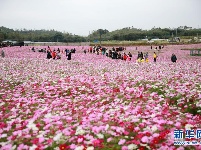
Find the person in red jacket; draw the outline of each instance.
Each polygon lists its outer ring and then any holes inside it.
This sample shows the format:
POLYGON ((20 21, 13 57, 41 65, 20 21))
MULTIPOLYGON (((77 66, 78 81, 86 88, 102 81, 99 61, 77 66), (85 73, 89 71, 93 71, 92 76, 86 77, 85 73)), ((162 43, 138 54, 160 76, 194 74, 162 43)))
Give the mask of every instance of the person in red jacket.
POLYGON ((90 47, 90 53, 92 53, 92 47, 90 47))
POLYGON ((56 57, 56 53, 55 49, 52 53, 52 58, 55 59, 56 57))
POLYGON ((123 61, 124 59, 126 61, 128 57, 126 54, 127 53, 124 53, 123 57, 123 61))

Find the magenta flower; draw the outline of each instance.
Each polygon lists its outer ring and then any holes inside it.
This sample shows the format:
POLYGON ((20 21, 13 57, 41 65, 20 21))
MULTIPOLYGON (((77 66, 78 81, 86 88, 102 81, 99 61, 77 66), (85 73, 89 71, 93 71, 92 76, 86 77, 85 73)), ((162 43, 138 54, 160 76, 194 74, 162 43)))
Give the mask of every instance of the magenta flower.
POLYGON ((124 139, 120 139, 120 142, 119 140, 118 145, 122 145, 127 141, 124 139))
POLYGON ((147 136, 143 136, 141 140, 143 143, 148 143, 149 141, 148 137, 147 136))

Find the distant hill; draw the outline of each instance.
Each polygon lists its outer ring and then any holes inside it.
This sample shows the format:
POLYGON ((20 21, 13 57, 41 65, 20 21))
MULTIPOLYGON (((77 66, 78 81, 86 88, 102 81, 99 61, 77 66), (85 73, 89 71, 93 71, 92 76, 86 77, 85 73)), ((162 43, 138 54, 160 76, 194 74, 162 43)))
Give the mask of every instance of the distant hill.
POLYGON ((174 29, 166 28, 153 28, 149 30, 145 30, 139 29, 132 27, 128 27, 112 31, 108 31, 107 29, 99 29, 93 32, 89 35, 87 37, 71 34, 73 33, 63 33, 59 31, 53 30, 55 29, 49 30, 42 29, 40 30, 33 30, 21 29, 15 30, 7 28, 2 26, 1 28, 0 26, 0 42, 6 40, 18 41, 19 42, 25 41, 42 42, 71 42, 102 41, 108 41, 112 40, 121 41, 134 41, 142 39, 158 39, 156 38, 163 39, 170 39, 174 37, 180 37, 188 39, 192 39, 195 37, 199 37, 201 34, 201 29, 195 29, 188 27, 184 26, 183 28, 179 27, 174 29))

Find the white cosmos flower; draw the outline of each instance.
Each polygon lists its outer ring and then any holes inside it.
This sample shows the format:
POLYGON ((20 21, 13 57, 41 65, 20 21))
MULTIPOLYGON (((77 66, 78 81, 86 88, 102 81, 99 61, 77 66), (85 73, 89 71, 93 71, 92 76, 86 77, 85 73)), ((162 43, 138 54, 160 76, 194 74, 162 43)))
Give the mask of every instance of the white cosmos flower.
POLYGON ((75 136, 76 135, 83 135, 85 132, 86 131, 81 128, 83 127, 78 126, 76 130, 75 136))
POLYGON ((55 141, 57 141, 61 138, 62 134, 63 133, 60 133, 56 135, 53 139, 55 141))
POLYGON ((190 124, 186 124, 185 127, 186 130, 189 130, 194 126, 190 124))
POLYGON ((156 125, 153 125, 151 129, 153 132, 157 131, 158 129, 156 125))
POLYGON ((103 139, 104 137, 104 135, 100 133, 98 134, 97 135, 97 136, 99 139, 103 139))
POLYGON ((34 130, 32 131, 36 131, 39 130, 33 122, 35 121, 32 120, 30 121, 29 122, 27 125, 28 128, 34 130))
POLYGON ((86 149, 87 150, 94 150, 94 148, 95 147, 91 146, 86 149))
POLYGON ((30 149, 31 150, 35 150, 37 147, 35 144, 31 146, 30 149))
POLYGON ((7 134, 2 134, 0 137, 3 138, 7 137, 7 134))
POLYGON ((147 131, 152 131, 150 127, 148 126, 142 130, 146 131, 149 130, 147 131))
POLYGON ((60 116, 63 116, 64 114, 64 112, 62 110, 60 113, 60 116))
POLYGON ((130 88, 128 87, 127 86, 125 90, 128 91, 129 91, 130 88))
POLYGON ((109 125, 108 124, 105 126, 105 130, 108 130, 109 129, 109 125))
POLYGON ((43 117, 48 118, 49 118, 53 115, 50 113, 47 114, 43 117))
POLYGON ((154 107, 154 110, 160 110, 160 107, 154 107))
POLYGON ((140 143, 140 145, 146 147, 147 145, 148 144, 144 144, 140 143))
MULTIPOLYGON (((6 103, 5 102, 1 102, 3 103, 0 103, 0 106, 2 106, 6 103)), ((0 94, 2 94, 1 92, 0 94)))
POLYGON ((12 150, 15 150, 17 146, 15 145, 13 145, 12 148, 12 150))
POLYGON ((79 146, 74 149, 76 150, 83 150, 84 148, 83 144, 82 146, 79 146))
POLYGON ((131 145, 128 145, 128 150, 132 150, 137 149, 137 145, 133 144, 129 144, 131 145))

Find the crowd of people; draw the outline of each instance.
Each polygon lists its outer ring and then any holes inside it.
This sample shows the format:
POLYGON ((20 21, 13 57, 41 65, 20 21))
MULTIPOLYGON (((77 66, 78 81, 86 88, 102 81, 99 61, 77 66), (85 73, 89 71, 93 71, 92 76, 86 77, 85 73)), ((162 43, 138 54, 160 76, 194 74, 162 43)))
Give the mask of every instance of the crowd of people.
POLYGON ((55 50, 51 50, 51 49, 48 45, 47 54, 47 59, 52 59, 50 58, 55 59, 61 59, 61 53, 64 53, 65 52, 67 59, 67 60, 71 60, 71 56, 73 52, 74 54, 76 51, 76 49, 75 48, 70 50, 68 49, 64 49, 66 50, 62 51, 58 48, 57 50, 53 49, 55 50))
POLYGON ((137 60, 137 62, 149 62, 148 56, 148 52, 147 52, 143 54, 143 53, 138 51, 137 60))
MULTIPOLYGON (((99 46, 95 46, 93 47, 89 47, 88 52, 89 53, 94 53, 98 55, 105 55, 105 56, 113 59, 117 59, 131 61, 132 57, 131 51, 130 53, 129 51, 127 55, 125 51, 122 51, 127 49, 123 47, 114 48, 113 46, 111 49, 104 47, 99 46)), ((65 52, 67 59, 67 60, 71 60, 71 57, 72 53, 75 53, 75 48, 70 50, 66 48, 64 51, 62 51, 58 48, 57 50, 50 50, 52 49, 48 46, 47 50, 45 49, 47 48, 38 50, 38 52, 43 52, 47 53, 47 59, 61 59, 61 53, 63 53, 65 52)), ((149 62, 149 56, 148 52, 143 53, 143 52, 138 51, 137 58, 136 57, 136 62, 149 62)), ((177 58, 175 54, 172 54, 171 59, 172 62, 176 62, 177 60, 177 58)), ((155 51, 153 54, 153 60, 155 63, 158 57, 158 56, 155 51)), ((159 50, 160 49, 164 48, 164 46, 159 46, 159 50)), ((87 50, 83 48, 86 55, 87 51, 87 50)), ((32 51, 36 51, 33 46, 32 51)), ((155 49, 157 49, 156 47, 155 49)), ((151 47, 152 49, 152 46, 151 47)))
MULTIPOLYGON (((132 55, 130 51, 127 55, 124 50, 126 50, 126 48, 122 47, 114 48, 114 47, 110 49, 104 47, 98 46, 93 46, 95 47, 91 47, 88 49, 88 53, 94 53, 98 55, 104 55, 110 58, 115 59, 125 60, 131 61, 132 57, 132 55)), ((48 45, 47 50, 46 48, 42 49, 36 49, 33 47, 28 50, 32 50, 34 52, 39 51, 37 52, 42 52, 47 53, 47 59, 61 59, 61 54, 64 53, 65 53, 67 60, 71 60, 71 55, 76 52, 76 49, 70 49, 60 50, 59 47, 56 51, 56 49, 52 50, 48 45)), ((143 52, 138 51, 136 62, 149 62, 149 56, 148 52, 143 53, 143 52)), ((176 55, 173 53, 171 57, 171 61, 175 63, 176 63, 177 59, 176 55)), ((153 60, 155 63, 158 57, 158 56, 155 51, 153 54, 153 60)), ((1 57, 5 58, 5 53, 2 47, 1 52, 1 57)), ((164 46, 159 46, 159 50, 160 49, 164 48, 164 46)), ((86 55, 87 51, 87 50, 83 48, 86 55)), ((157 49, 156 47, 155 49, 157 49)), ((151 47, 152 49, 152 46, 151 47)))
MULTIPOLYGON (((113 47, 112 49, 104 48, 106 47, 97 46, 93 46, 95 47, 90 47, 88 50, 89 53, 96 53, 98 55, 104 55, 110 58, 115 59, 127 60, 131 60, 132 56, 133 55, 129 52, 127 55, 125 52, 121 53, 121 51, 125 50, 127 48, 121 47, 115 48, 113 47)), ((86 50, 84 50, 85 55, 86 54, 86 50)))
POLYGON ((61 59, 62 52, 63 53, 65 53, 67 58, 67 60, 71 60, 71 56, 73 52, 74 54, 76 51, 75 47, 74 49, 67 49, 67 48, 64 50, 60 50, 59 48, 57 49, 53 49, 52 51, 52 47, 51 49, 49 45, 46 50, 46 48, 40 49, 36 49, 33 47, 28 50, 32 50, 32 52, 42 52, 47 53, 47 57, 45 58, 50 59, 55 59, 53 60, 57 59, 61 59))
MULTIPOLYGON (((99 55, 101 54, 111 58, 114 59, 128 60, 131 61, 132 57, 132 55, 130 51, 127 55, 125 52, 120 52, 127 49, 125 48, 114 48, 114 47, 110 49, 104 47, 98 46, 93 46, 95 47, 90 47, 88 50, 89 53, 97 53, 95 54, 99 55)), ((148 52, 143 53, 138 51, 137 57, 136 61, 139 62, 149 62, 149 56, 148 52)), ((177 58, 175 54, 172 54, 171 59, 172 62, 176 62, 177 60, 177 58)), ((158 56, 155 51, 153 54, 153 61, 156 62, 158 57, 158 56)), ((164 48, 164 45, 162 46, 157 47, 159 48, 155 47, 154 51, 155 50, 159 50, 159 51, 164 48)), ((87 52, 87 50, 84 50, 85 55, 87 52)), ((153 49, 152 45, 151 48, 152 49, 153 49)), ((136 49, 137 51, 137 46, 136 49)))
POLYGON ((52 59, 50 58, 55 59, 61 59, 61 52, 59 48, 56 50, 55 49, 53 50, 52 51, 50 47, 48 47, 47 52, 47 59, 52 59))
MULTIPOLYGON (((93 46, 95 47, 90 47, 88 50, 89 53, 96 53, 98 56, 99 54, 106 55, 106 56, 111 58, 113 59, 117 59, 126 60, 124 61, 128 60, 131 61, 132 57, 131 51, 130 53, 129 51, 127 55, 125 52, 120 52, 127 49, 126 48, 122 48, 120 51, 119 48, 115 48, 113 47, 112 49, 108 49, 104 47, 98 46, 93 46)), ((143 54, 143 52, 139 52, 138 50, 138 53, 136 61, 139 62, 149 62, 148 55, 149 57, 148 52, 147 52, 143 54)), ((157 56, 155 52, 154 53, 154 62, 156 62, 156 60, 157 56)), ((84 51, 85 55, 87 51, 85 49, 84 51)))

